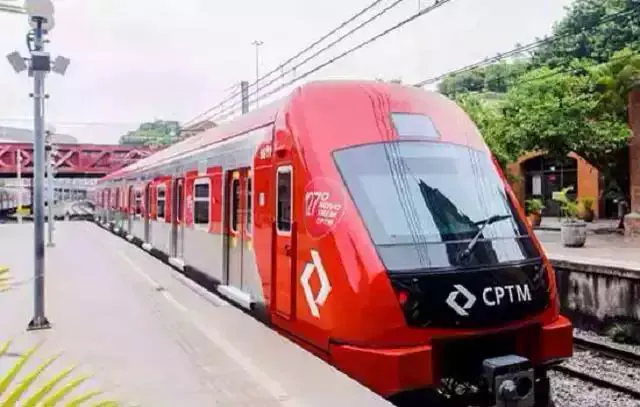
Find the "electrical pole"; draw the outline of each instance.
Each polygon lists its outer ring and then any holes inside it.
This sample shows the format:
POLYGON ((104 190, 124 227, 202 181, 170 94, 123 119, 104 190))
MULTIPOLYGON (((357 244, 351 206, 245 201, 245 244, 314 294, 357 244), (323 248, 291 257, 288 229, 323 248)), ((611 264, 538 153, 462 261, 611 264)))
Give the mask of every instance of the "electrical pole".
POLYGON ((33 154, 34 158, 33 177, 35 184, 33 193, 34 225, 34 315, 28 326, 28 330, 37 330, 50 328, 50 323, 45 315, 44 298, 45 247, 44 242, 44 183, 45 161, 44 118, 44 103, 47 98, 44 87, 45 77, 51 70, 63 76, 70 62, 67 58, 59 56, 52 62, 49 54, 44 51, 45 40, 44 36, 54 28, 54 8, 52 0, 26 0, 24 8, 20 11, 29 16, 29 23, 32 29, 27 35, 27 43, 32 58, 23 58, 18 51, 8 54, 7 59, 17 73, 27 70, 34 79, 34 90, 31 95, 34 100, 34 139, 33 154))
POLYGON ((256 40, 252 43, 255 47, 255 63, 256 85, 256 109, 259 105, 259 47, 264 44, 263 41, 257 40, 256 40))

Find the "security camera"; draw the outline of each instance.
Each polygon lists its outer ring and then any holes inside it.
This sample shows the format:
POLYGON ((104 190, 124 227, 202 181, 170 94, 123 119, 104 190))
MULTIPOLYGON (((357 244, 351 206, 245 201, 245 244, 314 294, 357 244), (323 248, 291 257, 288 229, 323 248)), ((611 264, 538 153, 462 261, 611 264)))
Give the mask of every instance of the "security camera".
POLYGON ((61 56, 57 56, 53 63, 52 71, 61 75, 64 75, 70 63, 69 59, 61 56))
POLYGON ((16 73, 19 73, 27 69, 28 67, 24 59, 20 54, 20 53, 16 51, 7 55, 7 59, 16 73))

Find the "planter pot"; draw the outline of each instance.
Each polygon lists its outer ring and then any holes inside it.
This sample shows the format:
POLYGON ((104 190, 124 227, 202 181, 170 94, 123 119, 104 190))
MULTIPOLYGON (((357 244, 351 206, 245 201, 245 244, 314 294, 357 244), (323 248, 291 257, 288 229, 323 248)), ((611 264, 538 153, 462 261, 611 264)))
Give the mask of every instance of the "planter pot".
POLYGON ((586 223, 582 221, 564 221, 561 225, 561 239, 564 246, 569 247, 583 247, 586 241, 587 233, 586 223))
POLYGON ((533 227, 538 227, 541 223, 541 214, 537 213, 530 213, 527 217, 529 221, 533 227))

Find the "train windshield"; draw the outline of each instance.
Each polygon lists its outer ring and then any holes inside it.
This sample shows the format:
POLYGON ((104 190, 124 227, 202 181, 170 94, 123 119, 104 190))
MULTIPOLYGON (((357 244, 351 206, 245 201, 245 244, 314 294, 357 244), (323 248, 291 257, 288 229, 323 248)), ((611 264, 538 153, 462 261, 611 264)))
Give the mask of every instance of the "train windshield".
POLYGON ((485 266, 522 261, 539 257, 523 223, 507 195, 505 187, 488 154, 463 146, 438 142, 398 141, 357 146, 334 152, 334 157, 353 200, 388 271, 416 271, 420 269, 474 266, 485 266))

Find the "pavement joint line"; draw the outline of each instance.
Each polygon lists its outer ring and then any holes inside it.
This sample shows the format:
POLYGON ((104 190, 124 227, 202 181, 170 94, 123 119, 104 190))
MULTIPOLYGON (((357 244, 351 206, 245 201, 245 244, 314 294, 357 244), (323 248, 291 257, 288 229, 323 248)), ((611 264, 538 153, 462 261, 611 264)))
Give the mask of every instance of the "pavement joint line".
MULTIPOLYGON (((209 339, 213 343, 223 350, 222 351, 237 363, 248 373, 252 376, 274 397, 280 401, 287 401, 287 406, 294 407, 301 405, 297 401, 293 400, 289 394, 282 388, 281 384, 271 378, 240 351, 229 342, 203 324, 200 319, 189 313, 187 308, 179 302, 166 291, 162 291, 163 295, 173 306, 182 311, 189 321, 209 339)), ((119 255, 128 263, 131 268, 148 281, 156 288, 161 286, 139 267, 135 263, 130 257, 118 250, 115 250, 115 245, 109 244, 115 251, 119 255)))

